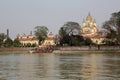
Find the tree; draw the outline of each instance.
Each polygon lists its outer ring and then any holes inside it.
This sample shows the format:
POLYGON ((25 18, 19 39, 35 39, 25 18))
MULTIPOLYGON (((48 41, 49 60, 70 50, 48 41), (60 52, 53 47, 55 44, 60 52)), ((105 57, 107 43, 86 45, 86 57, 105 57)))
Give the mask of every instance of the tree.
POLYGON ((68 35, 64 35, 66 36, 62 36, 64 37, 60 39, 60 45, 63 46, 70 46, 70 36, 68 35))
POLYGON ((21 45, 20 41, 17 39, 16 38, 13 42, 13 46, 16 47, 20 47, 21 45))
POLYGON ((7 37, 4 33, 0 33, 0 47, 2 47, 4 43, 4 39, 8 38, 7 37))
POLYGON ((72 41, 75 41, 72 39, 72 35, 79 35, 80 29, 80 25, 76 22, 68 22, 66 23, 61 27, 59 31, 60 39, 60 43, 61 45, 66 44, 70 46, 71 45, 72 47, 72 41))
POLYGON ((38 38, 39 40, 39 44, 41 44, 41 43, 47 36, 48 32, 48 28, 45 26, 36 26, 35 29, 35 34, 38 38))
POLYGON ((67 36, 66 28, 67 27, 61 27, 59 31, 59 34, 62 39, 66 34, 67 36))
POLYGON ((13 41, 9 38, 7 38, 4 43, 5 48, 6 47, 10 47, 13 46, 13 41))
POLYGON ((114 43, 112 42, 116 42, 117 41, 119 45, 120 43, 120 36, 119 38, 120 34, 120 12, 114 12, 116 13, 112 13, 111 17, 108 21, 104 22, 103 27, 104 28, 110 31, 109 32, 107 35, 107 39, 110 39, 107 41, 114 43))
POLYGON ((83 36, 77 35, 73 35, 72 34, 71 38, 70 42, 71 40, 71 45, 74 46, 80 46, 84 44, 80 44, 84 42, 84 40, 83 36))
POLYGON ((79 34, 80 30, 80 25, 76 22, 68 22, 63 25, 63 26, 65 29, 66 33, 71 35, 75 35, 79 34))
POLYGON ((85 40, 85 44, 88 45, 89 45, 93 44, 92 40, 90 38, 86 38, 85 40))

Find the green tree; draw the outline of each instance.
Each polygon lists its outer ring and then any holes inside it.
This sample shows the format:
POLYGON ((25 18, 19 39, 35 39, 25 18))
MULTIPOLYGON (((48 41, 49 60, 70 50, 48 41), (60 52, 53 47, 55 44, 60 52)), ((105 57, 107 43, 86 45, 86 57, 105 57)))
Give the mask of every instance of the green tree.
POLYGON ((41 43, 47 36, 48 32, 48 28, 45 26, 36 26, 35 29, 35 34, 38 38, 39 40, 39 44, 41 44, 41 43))
POLYGON ((64 37, 60 39, 60 45, 63 46, 70 46, 70 36, 68 35, 64 35, 66 36, 62 36, 64 37))
POLYGON ((16 38, 13 42, 13 46, 16 47, 20 47, 21 45, 20 41, 17 39, 16 38))
POLYGON ((120 36, 119 38, 120 34, 120 12, 115 12, 114 14, 113 12, 109 20, 105 22, 104 21, 103 28, 104 28, 110 31, 108 32, 107 37, 108 40, 106 41, 110 41, 108 42, 113 43, 117 41, 118 44, 120 44, 120 36))
POLYGON ((7 38, 4 43, 5 48, 6 47, 10 47, 13 46, 13 41, 9 38, 7 38))
POLYGON ((68 22, 63 25, 63 26, 65 29, 66 33, 72 35, 76 35, 80 33, 80 25, 76 22, 68 22))
POLYGON ((61 27, 59 31, 60 39, 60 43, 61 45, 65 44, 70 46, 71 45, 72 46, 73 41, 76 41, 74 40, 73 39, 72 35, 79 35, 80 29, 80 25, 76 22, 68 22, 66 23, 61 27))
POLYGON ((92 40, 90 38, 86 38, 85 41, 85 45, 89 45, 93 44, 92 40))
POLYGON ((72 34, 71 38, 70 42, 71 40, 71 45, 74 46, 80 46, 84 44, 80 44, 84 42, 84 38, 82 36, 78 35, 73 35, 72 34))
POLYGON ((4 43, 4 38, 5 40, 7 36, 3 33, 0 33, 0 47, 2 47, 4 43))
POLYGON ((67 27, 61 27, 59 31, 59 34, 62 39, 66 34, 67 36, 66 28, 67 27))

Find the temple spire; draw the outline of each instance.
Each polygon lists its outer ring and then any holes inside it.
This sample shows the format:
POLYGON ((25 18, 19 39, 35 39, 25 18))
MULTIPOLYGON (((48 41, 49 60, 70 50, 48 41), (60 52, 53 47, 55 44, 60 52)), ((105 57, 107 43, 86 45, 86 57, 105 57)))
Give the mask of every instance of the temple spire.
POLYGON ((92 18, 90 12, 89 12, 87 17, 86 18, 87 21, 92 21, 92 18))

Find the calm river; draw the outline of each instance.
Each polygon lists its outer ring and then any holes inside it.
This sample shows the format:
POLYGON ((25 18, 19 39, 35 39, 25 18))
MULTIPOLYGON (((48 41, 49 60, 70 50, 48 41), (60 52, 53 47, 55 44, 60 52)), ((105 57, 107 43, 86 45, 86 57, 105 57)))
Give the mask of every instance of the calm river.
POLYGON ((0 54, 0 80, 120 80, 120 54, 118 53, 111 53, 113 54, 107 53, 93 53, 67 54, 24 54, 16 54, 10 53, 6 54, 2 53, 4 54, 0 54))

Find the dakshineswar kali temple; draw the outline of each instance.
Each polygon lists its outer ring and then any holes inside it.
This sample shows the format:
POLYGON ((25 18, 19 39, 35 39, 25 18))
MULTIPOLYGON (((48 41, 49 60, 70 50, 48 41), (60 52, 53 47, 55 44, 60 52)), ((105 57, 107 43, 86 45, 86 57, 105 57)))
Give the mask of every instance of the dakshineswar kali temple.
MULTIPOLYGON (((97 25, 95 19, 92 19, 92 15, 91 17, 90 12, 86 18, 86 20, 83 20, 81 29, 80 30, 80 35, 81 35, 85 38, 83 39, 89 38, 94 42, 92 43, 99 44, 103 44, 103 42, 105 39, 105 35, 100 34, 100 30, 99 30, 97 25)), ((21 37, 18 33, 17 37, 23 45, 30 44, 32 45, 33 44, 39 45, 39 41, 36 36, 33 36, 32 33, 31 31, 29 35, 23 34, 21 37)), ((54 36, 52 32, 50 32, 44 41, 43 40, 42 46, 49 45, 55 45, 54 36)))
POLYGON ((101 35, 100 32, 100 31, 97 26, 96 24, 96 20, 91 18, 93 17, 90 15, 90 12, 86 18, 86 20, 83 19, 82 26, 80 31, 80 35, 81 35, 85 38, 89 38, 94 42, 92 43, 99 44, 103 44, 103 40, 105 39, 105 35, 101 35))

